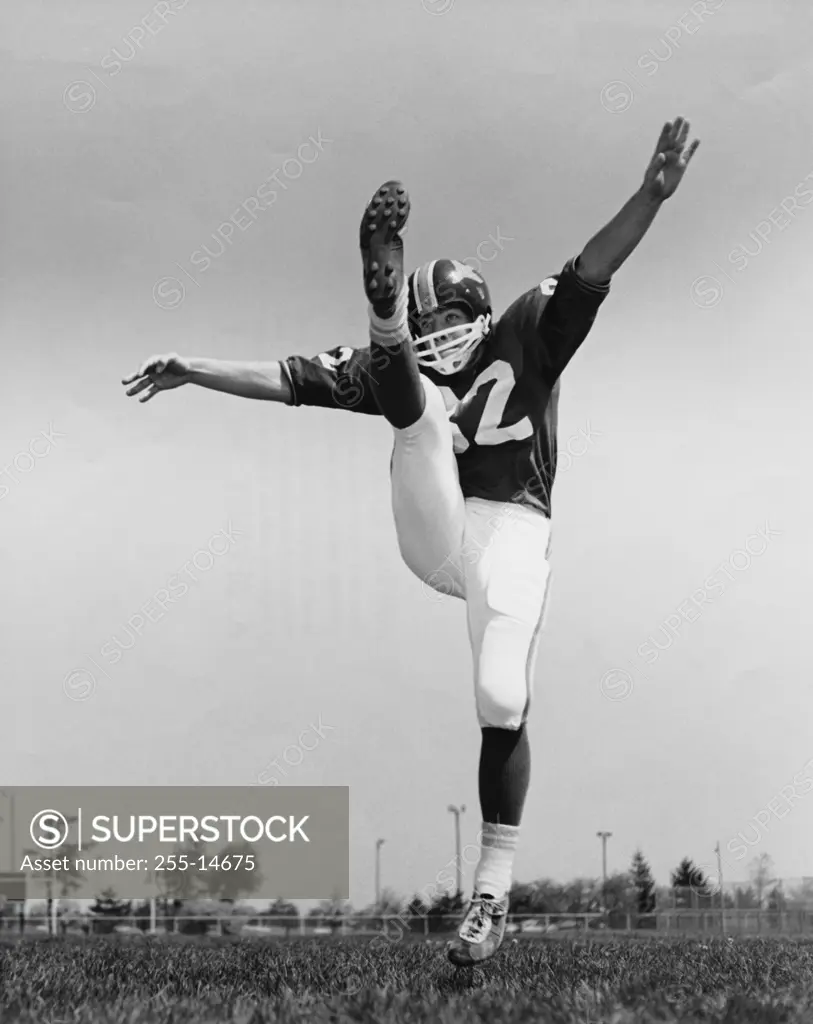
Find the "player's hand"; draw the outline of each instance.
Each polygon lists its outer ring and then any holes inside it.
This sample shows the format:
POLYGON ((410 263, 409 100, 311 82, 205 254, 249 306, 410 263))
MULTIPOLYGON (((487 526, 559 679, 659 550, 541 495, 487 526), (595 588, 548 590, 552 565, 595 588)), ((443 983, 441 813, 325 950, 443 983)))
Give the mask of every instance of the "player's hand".
POLYGON ((149 400, 161 391, 173 389, 189 382, 191 375, 191 365, 189 360, 180 357, 175 353, 152 356, 144 362, 138 371, 122 380, 122 385, 134 384, 126 393, 130 397, 147 390, 138 400, 143 403, 149 400))
POLYGON ((685 149, 690 127, 689 122, 680 116, 673 122, 667 122, 662 129, 653 157, 646 171, 642 190, 655 200, 665 200, 674 193, 681 181, 691 159, 699 146, 699 140, 695 139, 687 149, 685 149))

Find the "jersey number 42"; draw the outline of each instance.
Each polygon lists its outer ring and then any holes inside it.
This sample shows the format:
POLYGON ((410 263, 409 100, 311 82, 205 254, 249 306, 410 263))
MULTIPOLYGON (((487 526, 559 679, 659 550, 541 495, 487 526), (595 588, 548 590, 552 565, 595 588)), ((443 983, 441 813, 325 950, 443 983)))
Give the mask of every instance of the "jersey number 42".
POLYGON ((513 368, 507 361, 498 360, 485 369, 474 382, 471 389, 462 399, 458 400, 450 388, 441 386, 439 389, 444 397, 452 428, 454 451, 460 454, 470 448, 470 442, 460 429, 459 422, 466 423, 466 411, 482 391, 489 388, 488 395, 473 437, 473 442, 478 445, 496 445, 513 440, 520 440, 530 437, 535 430, 527 415, 515 423, 503 424, 507 404, 516 384, 513 368))
MULTIPOLYGON (((441 386, 440 390, 444 399, 452 428, 454 451, 460 454, 470 448, 470 442, 458 424, 463 423, 468 434, 476 445, 497 445, 514 440, 523 440, 533 435, 535 429, 527 415, 513 423, 503 424, 508 402, 516 384, 513 368, 507 361, 497 360, 483 371, 475 380, 470 391, 459 401, 450 388, 441 386), (486 388, 490 388, 476 428, 468 423, 468 411, 478 395, 486 388)), ((542 281, 539 287, 546 299, 554 294, 558 278, 553 276, 542 281)))

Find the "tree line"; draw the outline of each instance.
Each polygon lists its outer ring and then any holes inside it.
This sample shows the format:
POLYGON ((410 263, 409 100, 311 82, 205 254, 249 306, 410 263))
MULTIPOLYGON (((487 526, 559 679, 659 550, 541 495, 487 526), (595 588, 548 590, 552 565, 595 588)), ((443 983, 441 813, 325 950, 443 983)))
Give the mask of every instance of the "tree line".
MULTIPOLYGON (((672 910, 704 910, 723 907, 727 909, 781 911, 799 908, 813 908, 813 878, 786 893, 782 881, 774 876, 772 860, 767 853, 757 857, 749 864, 749 882, 721 889, 718 880, 708 876, 690 857, 684 857, 670 874, 669 885, 657 886, 650 865, 641 850, 635 850, 628 870, 609 874, 606 880, 594 878, 576 878, 564 883, 542 878, 529 882, 515 882, 510 890, 509 913, 522 915, 618 914, 644 916, 672 910)), ((396 915, 411 911, 417 915, 442 916, 455 910, 463 904, 455 893, 436 894, 429 899, 419 894, 406 901, 390 890, 385 890, 380 900, 357 912, 336 901, 325 901, 309 915, 318 917, 396 915)))
MULTIPOLYGON (((771 857, 764 853, 749 864, 749 881, 721 890, 717 880, 708 876, 690 857, 684 857, 670 874, 669 885, 658 887, 646 857, 637 849, 627 870, 610 874, 606 879, 578 878, 562 883, 543 878, 530 882, 514 882, 510 894, 509 913, 529 916, 599 914, 612 926, 625 927, 627 917, 638 927, 655 926, 654 914, 672 910, 707 910, 720 908, 777 912, 799 908, 813 909, 813 878, 786 892, 782 881, 774 877, 771 857)), ((173 930, 189 933, 204 933, 219 919, 225 931, 238 931, 248 922, 273 925, 275 920, 289 932, 297 930, 301 916, 296 905, 284 899, 273 900, 263 909, 238 905, 238 899, 250 898, 259 881, 251 871, 242 876, 248 884, 243 889, 234 873, 211 872, 212 882, 205 877, 196 879, 187 872, 178 875, 178 889, 158 901, 158 916, 165 925, 169 921, 173 930), (214 881, 218 877, 229 886, 226 892, 218 891, 214 881)), ((356 911, 347 900, 324 900, 305 915, 309 925, 326 927, 333 931, 361 924, 364 918, 398 918, 406 929, 431 932, 447 930, 464 907, 463 895, 454 892, 424 893, 405 898, 386 888, 378 900, 356 911)), ((152 909, 149 901, 123 901, 111 889, 100 894, 90 908, 93 932, 111 931, 125 919, 146 930, 150 924, 152 909)))

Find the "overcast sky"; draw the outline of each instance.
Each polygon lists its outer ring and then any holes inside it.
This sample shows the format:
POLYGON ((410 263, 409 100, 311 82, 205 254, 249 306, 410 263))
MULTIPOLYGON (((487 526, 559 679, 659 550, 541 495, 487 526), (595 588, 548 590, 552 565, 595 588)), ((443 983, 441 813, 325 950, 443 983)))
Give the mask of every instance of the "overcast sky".
POLYGON ((554 585, 532 708, 533 778, 515 872, 519 880, 600 873, 599 829, 610 830, 609 869, 623 869, 640 844, 660 883, 685 854, 708 866, 719 838, 728 879, 746 878, 748 859, 767 851, 784 878, 813 875, 813 796, 797 773, 813 778, 811 652, 807 641, 813 549, 809 524, 810 354, 808 334, 813 197, 810 9, 800 2, 629 0, 614 3, 446 0, 342 3, 90 2, 31 2, 3 11, 4 209, 0 463, 0 620, 4 634, 0 776, 7 784, 247 785, 276 777, 288 784, 351 787, 351 901, 372 900, 375 839, 383 837, 382 881, 404 893, 430 885, 455 851, 450 803, 465 803, 464 842, 476 839, 478 735, 463 604, 429 598, 399 560, 389 506, 390 431, 381 419, 250 402, 188 387, 139 406, 118 383, 152 352, 269 360, 367 341, 356 232, 365 201, 383 179, 401 177, 413 195, 407 262, 480 255, 497 309, 563 266, 637 189, 664 120, 684 114, 703 143, 683 184, 614 283, 590 337, 565 374, 560 405, 561 466, 554 492, 554 585), (145 622, 133 644, 126 623, 138 614, 145 622))

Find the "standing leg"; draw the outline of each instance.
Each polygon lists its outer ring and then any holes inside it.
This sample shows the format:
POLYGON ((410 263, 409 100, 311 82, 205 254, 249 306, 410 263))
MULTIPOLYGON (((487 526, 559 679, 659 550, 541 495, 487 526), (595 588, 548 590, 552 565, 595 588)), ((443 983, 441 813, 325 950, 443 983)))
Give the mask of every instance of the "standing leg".
POLYGON ((474 660, 476 707, 482 735, 479 782, 482 823, 481 853, 474 880, 474 898, 456 940, 450 945, 449 958, 458 965, 470 965, 492 956, 500 946, 504 934, 513 867, 523 810, 530 779, 530 749, 525 725, 530 703, 532 680, 549 587, 550 521, 533 510, 471 498, 466 504, 466 534, 462 551, 466 564, 466 594, 470 636, 474 660))

